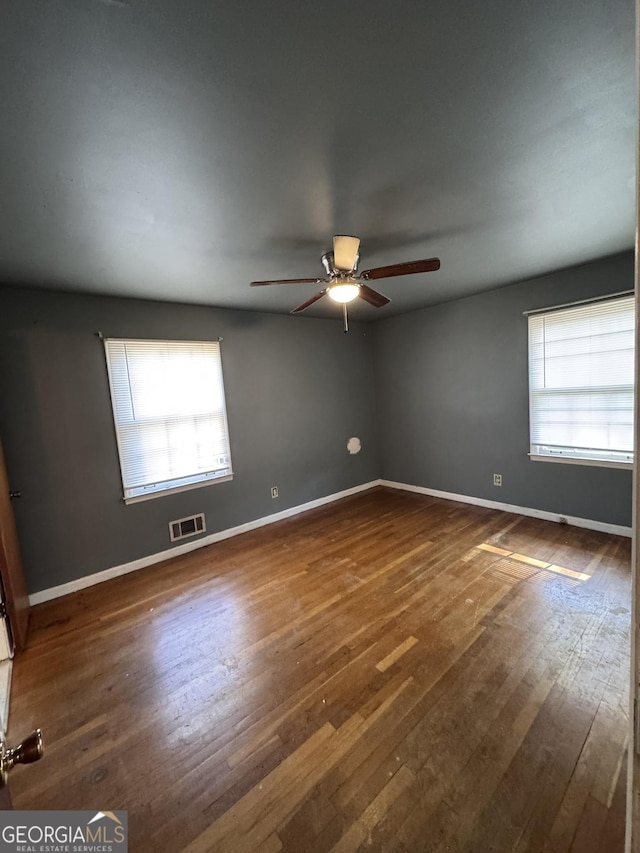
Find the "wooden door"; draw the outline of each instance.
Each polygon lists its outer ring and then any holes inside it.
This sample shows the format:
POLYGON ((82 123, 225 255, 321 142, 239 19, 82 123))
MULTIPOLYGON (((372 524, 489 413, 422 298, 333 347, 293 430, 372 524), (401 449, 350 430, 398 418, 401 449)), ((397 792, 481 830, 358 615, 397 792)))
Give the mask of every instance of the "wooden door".
POLYGON ((10 792, 8 784, 1 788, 0 789, 0 811, 13 810, 13 806, 10 792))
POLYGON ((0 576, 4 593, 4 603, 11 633, 16 650, 19 651, 26 648, 29 616, 29 598, 23 570, 14 516, 10 498, 10 489, 1 442, 0 445, 0 576))

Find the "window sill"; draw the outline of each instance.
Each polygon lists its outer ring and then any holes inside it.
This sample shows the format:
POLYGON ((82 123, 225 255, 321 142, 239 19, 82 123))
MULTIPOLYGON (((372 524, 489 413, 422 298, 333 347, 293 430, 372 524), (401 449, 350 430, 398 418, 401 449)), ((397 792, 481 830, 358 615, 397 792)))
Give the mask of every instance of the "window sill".
POLYGON ((534 454, 528 453, 529 457, 531 461, 542 462, 549 462, 578 465, 633 470, 634 462, 610 461, 597 460, 575 457, 567 457, 550 455, 534 454))
POLYGON ((175 487, 147 493, 147 494, 123 498, 123 502, 127 505, 145 501, 202 487, 223 482, 227 482, 233 480, 233 473, 225 476, 200 481, 175 487))

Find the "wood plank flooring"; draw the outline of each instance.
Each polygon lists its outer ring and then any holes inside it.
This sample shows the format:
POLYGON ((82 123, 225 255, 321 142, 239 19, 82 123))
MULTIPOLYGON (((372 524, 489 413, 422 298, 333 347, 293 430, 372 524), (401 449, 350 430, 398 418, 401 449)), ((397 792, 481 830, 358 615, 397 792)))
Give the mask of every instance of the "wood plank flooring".
POLYGON ((623 853, 630 609, 630 543, 626 539, 466 505, 379 488, 34 608, 29 650, 15 662, 9 734, 14 742, 38 724, 45 730, 46 756, 37 766, 15 768, 11 782, 15 808, 128 809, 131 851, 294 851, 427 851, 623 853))

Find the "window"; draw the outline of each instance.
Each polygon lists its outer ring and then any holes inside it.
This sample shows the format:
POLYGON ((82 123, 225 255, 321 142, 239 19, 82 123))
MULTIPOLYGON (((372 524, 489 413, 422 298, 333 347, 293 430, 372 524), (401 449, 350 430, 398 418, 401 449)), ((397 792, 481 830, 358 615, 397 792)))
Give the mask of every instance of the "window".
POLYGON ((129 503, 158 495, 232 478, 232 473, 219 343, 104 339, 125 502, 129 503))
POLYGON ((532 459, 559 458, 589 464, 630 465, 633 461, 634 350, 634 297, 626 296, 529 315, 530 454, 532 459))

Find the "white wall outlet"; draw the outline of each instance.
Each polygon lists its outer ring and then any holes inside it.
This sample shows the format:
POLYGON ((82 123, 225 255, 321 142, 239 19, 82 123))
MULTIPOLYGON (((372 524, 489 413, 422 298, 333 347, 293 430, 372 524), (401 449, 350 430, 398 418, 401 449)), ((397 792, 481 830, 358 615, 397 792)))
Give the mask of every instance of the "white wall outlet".
POLYGON ((277 498, 279 495, 278 488, 278 486, 271 487, 271 498, 277 498))
POLYGON ((493 482, 494 486, 502 486, 502 475, 500 474, 494 473, 493 476, 493 482))

